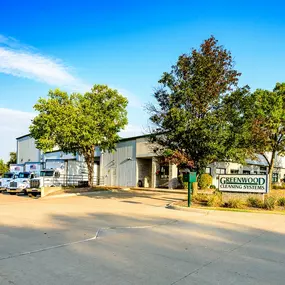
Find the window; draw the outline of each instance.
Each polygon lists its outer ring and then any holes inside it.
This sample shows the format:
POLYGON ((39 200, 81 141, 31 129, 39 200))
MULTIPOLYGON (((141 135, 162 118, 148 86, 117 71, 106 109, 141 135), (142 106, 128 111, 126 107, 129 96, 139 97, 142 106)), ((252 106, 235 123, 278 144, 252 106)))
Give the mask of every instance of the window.
POLYGON ((160 170, 159 173, 161 178, 169 178, 169 166, 167 165, 163 166, 160 166, 160 170))
POLYGON ((212 175, 211 174, 211 169, 212 168, 208 167, 205 169, 205 173, 212 175))
POLYGON ((260 170, 265 171, 266 171, 266 167, 262 167, 261 165, 260 170))
POLYGON ((239 172, 239 170, 233 169, 231 169, 230 172, 232 174, 238 174, 239 172))
POLYGON ((278 182, 278 173, 273 173, 272 176, 272 182, 274 183, 278 182))
POLYGON ((54 171, 52 170, 48 171, 42 171, 40 172, 40 176, 45 177, 52 177, 54 173, 54 171))
POLYGON ((226 169, 224 168, 217 168, 216 170, 216 174, 226 174, 226 169))
POLYGON ((31 174, 27 173, 19 173, 19 178, 29 178, 29 175, 31 174))
POLYGON ((266 172, 262 171, 260 171, 261 176, 262 175, 266 175, 266 172))
POLYGON ((256 171, 254 171, 254 174, 258 174, 258 172, 256 171))
POLYGON ((249 175, 250 173, 250 171, 248 170, 243 170, 243 174, 249 175))

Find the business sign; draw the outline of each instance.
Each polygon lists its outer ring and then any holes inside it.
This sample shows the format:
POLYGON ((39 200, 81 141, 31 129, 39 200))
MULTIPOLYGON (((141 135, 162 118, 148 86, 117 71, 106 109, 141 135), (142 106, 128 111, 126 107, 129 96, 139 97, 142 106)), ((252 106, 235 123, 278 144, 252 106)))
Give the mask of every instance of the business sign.
POLYGON ((267 193, 268 186, 268 182, 267 175, 239 175, 237 174, 233 175, 229 174, 227 175, 219 175, 219 190, 223 192, 234 192, 255 193, 267 193))

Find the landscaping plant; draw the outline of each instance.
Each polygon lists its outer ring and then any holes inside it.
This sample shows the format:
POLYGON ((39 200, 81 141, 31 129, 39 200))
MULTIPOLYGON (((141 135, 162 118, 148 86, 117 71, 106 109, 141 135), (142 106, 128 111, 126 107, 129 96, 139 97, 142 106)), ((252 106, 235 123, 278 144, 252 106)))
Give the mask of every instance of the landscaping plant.
POLYGON ((264 203, 264 208, 268 210, 274 210, 276 205, 276 198, 272 196, 268 196, 270 197, 266 197, 264 203))
POLYGON ((261 199, 251 196, 253 197, 249 197, 247 200, 247 205, 248 207, 259 208, 263 208, 263 201, 261 199))
POLYGON ((245 203, 242 200, 238 199, 231 199, 223 205, 225 205, 225 207, 232 208, 241 209, 245 207, 245 203))
POLYGON ((211 184, 212 186, 212 176, 208 174, 201 174, 198 179, 198 185, 200 189, 206 189, 210 187, 211 184))

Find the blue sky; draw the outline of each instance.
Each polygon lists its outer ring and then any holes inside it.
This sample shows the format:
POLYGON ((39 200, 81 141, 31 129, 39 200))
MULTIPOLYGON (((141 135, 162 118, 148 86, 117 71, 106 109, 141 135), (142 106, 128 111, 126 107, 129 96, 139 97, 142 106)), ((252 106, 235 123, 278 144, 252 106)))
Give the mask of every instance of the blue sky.
POLYGON ((49 89, 57 87, 69 91, 86 91, 93 83, 106 84, 117 89, 129 98, 129 126, 121 135, 126 136, 135 135, 146 131, 148 116, 144 110, 143 105, 152 100, 152 94, 162 73, 169 70, 181 53, 189 52, 192 47, 198 47, 202 41, 213 34, 223 46, 231 50, 236 62, 236 67, 242 74, 240 85, 249 84, 252 89, 261 88, 271 89, 277 81, 285 81, 285 37, 285 19, 283 13, 285 6, 281 1, 206 1, 200 3, 196 1, 74 1, 1 1, 0 18, 0 132, 0 156, 7 160, 8 152, 15 149, 15 137, 27 133, 30 120, 34 116, 32 106, 40 96, 45 96, 49 89))

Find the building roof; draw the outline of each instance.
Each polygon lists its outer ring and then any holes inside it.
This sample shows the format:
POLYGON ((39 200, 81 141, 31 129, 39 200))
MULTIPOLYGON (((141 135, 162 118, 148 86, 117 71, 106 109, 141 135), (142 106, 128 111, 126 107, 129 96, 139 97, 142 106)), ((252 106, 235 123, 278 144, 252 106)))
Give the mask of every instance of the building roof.
POLYGON ((16 140, 22 139, 23 138, 31 136, 29 135, 31 134, 27 134, 16 138, 16 140))
POLYGON ((266 166, 264 167, 268 166, 268 162, 266 160, 262 155, 258 154, 256 158, 257 159, 246 159, 246 163, 252 165, 253 165, 266 166))
MULTIPOLYGON (((120 141, 125 141, 137 139, 147 137, 151 135, 152 134, 144 134, 146 135, 132 136, 134 137, 120 138, 119 141, 122 142, 120 141)), ((16 138, 16 140, 22 139, 23 138, 28 137, 32 134, 27 134, 16 138)))

